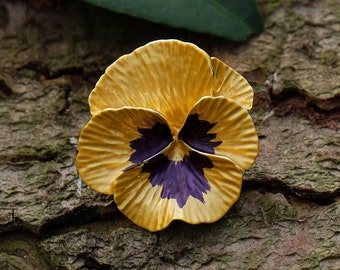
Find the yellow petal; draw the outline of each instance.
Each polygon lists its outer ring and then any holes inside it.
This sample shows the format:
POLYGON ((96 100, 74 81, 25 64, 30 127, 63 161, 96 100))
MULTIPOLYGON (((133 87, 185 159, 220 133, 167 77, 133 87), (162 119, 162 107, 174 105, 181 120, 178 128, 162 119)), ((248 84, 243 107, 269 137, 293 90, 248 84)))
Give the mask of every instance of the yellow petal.
MULTIPOLYGON (((107 194, 113 194, 112 183, 123 170, 135 164, 130 160, 135 151, 130 145, 132 141, 140 138, 142 136, 138 129, 151 129, 157 123, 166 124, 166 121, 157 113, 149 109, 135 108, 129 108, 125 107, 121 109, 109 109, 102 111, 94 116, 84 128, 81 133, 79 140, 79 152, 77 158, 77 167, 82 180, 90 187, 96 191, 107 194)), ((155 152, 160 151, 155 148, 155 152)))
POLYGON ((150 174, 142 171, 142 165, 131 170, 123 172, 114 183, 114 199, 119 209, 131 220, 138 225, 152 231, 157 231, 163 229, 169 225, 172 220, 181 220, 191 224, 208 223, 215 222, 223 216, 237 200, 239 196, 242 183, 242 171, 232 162, 228 159, 210 155, 206 155, 213 163, 213 168, 204 168, 204 174, 210 186, 210 190, 203 192, 204 202, 190 196, 184 206, 180 207, 175 199, 160 198, 163 187, 159 185, 152 186, 150 182, 150 174))
POLYGON ((166 118, 172 129, 178 129, 183 123, 187 114, 195 102, 201 97, 212 93, 212 70, 209 56, 202 50, 193 44, 183 42, 176 40, 162 40, 149 43, 137 49, 130 54, 121 57, 109 67, 97 83, 89 98, 90 108, 92 115, 106 108, 118 108, 124 106, 133 106, 150 108, 159 112, 166 118))
MULTIPOLYGON (((258 138, 254 124, 250 116, 246 110, 234 101, 220 96, 221 97, 204 97, 194 106, 189 115, 198 115, 198 119, 201 120, 207 121, 212 124, 212 128, 208 132, 208 134, 216 134, 216 138, 210 141, 218 145, 213 147, 216 155, 227 157, 238 165, 243 170, 250 168, 257 156, 258 152, 258 138)), ((190 137, 186 143, 190 144, 190 137)))
POLYGON ((252 108, 253 100, 253 95, 254 95, 252 87, 249 84, 246 79, 233 69, 222 62, 218 59, 212 56, 211 61, 214 71, 214 96, 218 96, 222 95, 226 97, 234 100, 238 102, 243 107, 248 110, 252 108))

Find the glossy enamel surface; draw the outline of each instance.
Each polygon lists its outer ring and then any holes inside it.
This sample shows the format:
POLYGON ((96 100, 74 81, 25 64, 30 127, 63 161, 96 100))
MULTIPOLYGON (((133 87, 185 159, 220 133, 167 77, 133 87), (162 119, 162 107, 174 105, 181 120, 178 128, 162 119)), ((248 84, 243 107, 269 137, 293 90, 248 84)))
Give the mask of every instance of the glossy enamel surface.
POLYGON ((176 219, 194 224, 215 221, 222 217, 238 199, 242 183, 242 175, 245 170, 251 167, 258 153, 258 139, 255 127, 247 110, 252 107, 253 91, 247 81, 235 71, 217 59, 211 58, 195 45, 175 40, 162 40, 149 43, 120 58, 109 67, 96 85, 89 98, 92 117, 80 135, 77 162, 78 170, 83 181, 96 191, 113 195, 118 208, 135 223, 151 231, 163 229, 176 219))

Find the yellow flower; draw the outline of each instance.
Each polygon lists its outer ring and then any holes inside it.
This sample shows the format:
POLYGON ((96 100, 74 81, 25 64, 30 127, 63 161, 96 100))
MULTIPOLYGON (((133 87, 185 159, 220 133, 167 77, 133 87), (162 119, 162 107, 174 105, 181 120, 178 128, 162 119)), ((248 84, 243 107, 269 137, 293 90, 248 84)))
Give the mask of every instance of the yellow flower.
POLYGON ((121 57, 109 67, 97 83, 89 98, 90 109, 92 118, 80 134, 77 164, 81 179, 91 188, 101 193, 112 194, 119 209, 130 219, 137 224, 151 231, 160 230, 168 226, 172 220, 181 220, 192 224, 213 222, 221 218, 238 199, 242 182, 242 175, 245 170, 251 167, 258 153, 258 139, 254 125, 247 111, 252 107, 253 91, 247 81, 234 70, 215 58, 211 58, 202 50, 193 44, 174 40, 160 40, 148 44, 135 50, 130 54, 121 57))

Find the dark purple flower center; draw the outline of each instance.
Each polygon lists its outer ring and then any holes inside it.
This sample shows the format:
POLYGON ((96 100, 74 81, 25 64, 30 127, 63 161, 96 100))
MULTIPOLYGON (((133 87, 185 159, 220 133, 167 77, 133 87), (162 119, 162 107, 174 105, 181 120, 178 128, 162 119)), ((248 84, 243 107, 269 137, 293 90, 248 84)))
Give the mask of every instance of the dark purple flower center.
POLYGON ((172 139, 172 135, 168 125, 157 122, 151 129, 142 128, 138 128, 138 130, 141 135, 141 137, 130 142, 130 147, 136 150, 131 156, 129 160, 137 165, 141 164, 142 162, 156 154, 162 150, 171 143, 172 139))
POLYGON ((221 141, 213 142, 210 141, 216 138, 216 133, 209 133, 207 132, 217 124, 215 123, 211 123, 207 121, 203 120, 199 120, 198 114, 189 115, 183 127, 179 133, 179 139, 181 139, 193 148, 199 151, 212 154, 215 153, 214 148, 215 147, 221 144, 221 141))
MULTIPOLYGON (((190 151, 179 161, 170 160, 165 154, 160 154, 156 155, 173 141, 172 135, 170 129, 166 124, 157 123, 150 129, 142 128, 138 128, 141 137, 130 142, 130 145, 135 151, 131 156, 129 160, 135 164, 126 169, 126 171, 144 162, 145 163, 142 168, 142 172, 150 173, 150 183, 154 186, 158 185, 162 186, 161 198, 166 199, 175 199, 181 209, 186 203, 190 195, 204 203, 204 199, 203 194, 210 190, 210 186, 204 174, 203 168, 211 168, 214 166, 209 158, 194 151, 190 151)), ((211 154, 215 153, 214 148, 219 145, 222 141, 210 142, 217 137, 215 133, 208 133, 210 129, 217 124, 203 120, 199 120, 198 114, 191 114, 187 119, 183 127, 179 133, 178 138, 197 150, 211 154)))
POLYGON ((159 185, 163 187, 161 194, 162 199, 175 199, 181 209, 187 201, 187 200, 190 195, 204 203, 203 193, 211 189, 204 175, 203 168, 212 168, 213 164, 209 158, 192 151, 190 151, 188 156, 184 156, 183 161, 177 162, 168 159, 165 155, 161 154, 156 156, 143 166, 142 171, 150 173, 150 181, 152 186, 159 185))

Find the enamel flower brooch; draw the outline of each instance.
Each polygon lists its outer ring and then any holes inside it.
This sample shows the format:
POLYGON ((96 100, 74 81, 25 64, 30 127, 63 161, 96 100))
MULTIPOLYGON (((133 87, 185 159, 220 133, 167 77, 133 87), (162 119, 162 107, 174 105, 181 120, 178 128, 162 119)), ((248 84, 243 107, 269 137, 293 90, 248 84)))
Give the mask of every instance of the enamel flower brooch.
POLYGON ((119 209, 131 220, 138 225, 152 231, 160 230, 168 226, 172 220, 181 220, 193 224, 214 222, 222 217, 239 197, 243 172, 251 167, 258 153, 258 139, 253 122, 247 111, 252 107, 253 90, 246 80, 239 74, 216 58, 211 58, 202 50, 193 44, 174 40, 160 40, 148 44, 137 49, 130 54, 122 56, 109 67, 99 80, 90 95, 89 102, 92 118, 81 132, 77 160, 77 166, 82 180, 93 190, 106 194, 112 194, 119 209))

